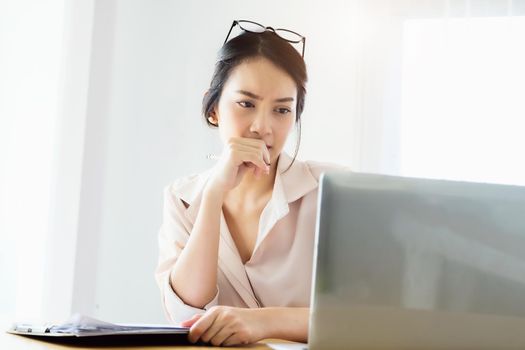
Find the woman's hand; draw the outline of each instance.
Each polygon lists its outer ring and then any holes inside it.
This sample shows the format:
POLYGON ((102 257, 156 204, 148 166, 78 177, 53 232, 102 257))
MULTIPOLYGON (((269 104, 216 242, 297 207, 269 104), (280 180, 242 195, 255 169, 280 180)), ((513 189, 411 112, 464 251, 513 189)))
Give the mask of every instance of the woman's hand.
POLYGON ((246 171, 253 170, 254 176, 259 177, 263 174, 269 174, 270 154, 263 140, 250 138, 238 138, 234 137, 229 139, 225 146, 221 158, 216 165, 213 173, 205 189, 210 189, 225 193, 236 187, 241 181, 246 171))
POLYGON ((181 323, 181 327, 191 327, 188 338, 190 342, 194 343, 199 340, 217 346, 228 346, 254 343, 267 337, 267 333, 265 327, 269 322, 264 320, 265 314, 261 309, 252 309, 221 306, 214 306, 205 313, 196 315, 191 319, 181 323))

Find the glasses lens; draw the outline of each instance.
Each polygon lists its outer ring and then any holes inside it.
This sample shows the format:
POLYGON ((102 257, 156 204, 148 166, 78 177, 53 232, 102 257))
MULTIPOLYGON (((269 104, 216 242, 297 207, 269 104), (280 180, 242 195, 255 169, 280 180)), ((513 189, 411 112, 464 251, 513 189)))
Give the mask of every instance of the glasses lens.
POLYGON ((276 32, 280 37, 288 41, 296 43, 300 42, 302 39, 302 38, 299 34, 286 30, 281 29, 277 29, 276 32))
POLYGON ((257 33, 261 33, 265 31, 265 27, 257 23, 252 22, 248 21, 238 21, 239 25, 241 28, 242 29, 249 32, 257 33))

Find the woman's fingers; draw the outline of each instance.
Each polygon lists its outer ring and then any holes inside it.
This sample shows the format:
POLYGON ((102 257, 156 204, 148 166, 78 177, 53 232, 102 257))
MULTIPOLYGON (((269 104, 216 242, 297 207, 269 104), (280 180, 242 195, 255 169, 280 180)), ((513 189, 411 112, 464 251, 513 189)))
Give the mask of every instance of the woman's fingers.
POLYGON ((269 151, 265 144, 261 141, 254 144, 249 143, 245 145, 244 146, 248 147, 261 154, 261 156, 266 164, 270 165, 271 159, 269 151))
POLYGON ((251 143, 251 147, 253 147, 261 152, 261 155, 266 164, 270 165, 271 161, 271 158, 270 153, 266 145, 262 140, 252 139, 248 139, 247 138, 249 146, 251 143))
MULTIPOLYGON (((200 338, 203 342, 208 343, 220 333, 227 325, 223 322, 219 322, 217 317, 215 320, 208 329, 204 331, 200 337, 200 338)), ((212 344, 215 345, 220 345, 220 343, 218 344, 212 344)))
POLYGON ((249 151, 251 150, 256 152, 260 154, 264 162, 269 165, 271 161, 270 153, 269 152, 264 141, 258 139, 244 138, 232 138, 229 144, 233 147, 237 147, 241 150, 249 151))
POLYGON ((188 335, 188 340, 193 343, 197 342, 202 335, 209 329, 214 322, 218 314, 218 309, 213 309, 212 307, 211 312, 204 313, 206 314, 198 320, 191 326, 190 331, 188 335))
POLYGON ((195 314, 191 319, 181 322, 180 325, 182 327, 191 327, 204 315, 202 314, 195 314))
POLYGON ((240 161, 245 162, 250 162, 257 167, 261 169, 261 172, 269 173, 269 166, 263 161, 259 155, 253 152, 249 151, 238 151, 237 153, 240 158, 239 159, 240 161))
POLYGON ((221 161, 217 163, 212 178, 208 181, 207 188, 220 192, 225 193, 236 187, 242 180, 247 171, 253 171, 254 176, 258 178, 263 174, 269 174, 271 157, 264 141, 259 139, 241 138, 230 138, 225 146, 221 157, 221 161))
POLYGON ((254 310, 221 306, 214 306, 195 322, 191 328, 188 336, 188 340, 193 343, 199 340, 217 346, 221 346, 245 344, 256 342, 264 337, 264 331, 260 331, 265 321, 266 323, 266 318, 261 318, 261 314, 254 310))
POLYGON ((241 340, 239 334, 235 333, 233 333, 224 340, 221 344, 221 346, 225 346, 244 345, 250 343, 242 338, 241 340))
POLYGON ((228 325, 226 325, 219 330, 209 341, 212 345, 217 346, 221 346, 226 340, 227 339, 233 336, 234 334, 231 327, 228 325))
POLYGON ((245 330, 246 326, 243 325, 243 321, 240 317, 238 310, 229 308, 219 307, 214 307, 190 329, 190 341, 195 342, 200 339, 202 341, 206 343, 210 343, 215 346, 223 345, 224 342, 229 339, 231 344, 238 344, 244 342, 248 343, 247 333, 245 330), (235 333, 237 336, 232 338, 235 333))

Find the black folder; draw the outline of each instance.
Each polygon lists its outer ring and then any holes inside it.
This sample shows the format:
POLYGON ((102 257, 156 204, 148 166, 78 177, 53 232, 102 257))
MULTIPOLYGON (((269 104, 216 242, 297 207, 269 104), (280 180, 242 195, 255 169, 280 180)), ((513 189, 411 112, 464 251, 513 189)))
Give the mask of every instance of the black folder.
POLYGON ((55 325, 49 324, 16 323, 6 332, 49 342, 64 344, 84 346, 134 346, 157 345, 186 345, 190 344, 187 338, 189 332, 189 328, 166 325, 131 324, 115 324, 102 321, 89 317, 76 314, 67 323, 55 325))

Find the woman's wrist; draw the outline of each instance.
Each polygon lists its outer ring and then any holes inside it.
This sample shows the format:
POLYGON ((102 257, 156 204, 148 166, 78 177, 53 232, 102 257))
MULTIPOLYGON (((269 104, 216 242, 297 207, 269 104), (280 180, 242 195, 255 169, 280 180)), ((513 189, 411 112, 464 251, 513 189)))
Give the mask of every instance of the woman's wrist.
POLYGON ((308 337, 309 308, 281 307, 266 307, 268 308, 252 309, 259 315, 260 325, 258 331, 260 331, 259 337, 262 339, 281 339, 299 342, 306 342, 308 337))
POLYGON ((203 199, 205 199, 220 202, 222 207, 222 204, 224 200, 225 192, 220 189, 213 187, 208 184, 204 189, 203 192, 203 199))

